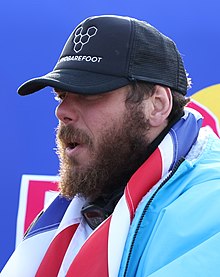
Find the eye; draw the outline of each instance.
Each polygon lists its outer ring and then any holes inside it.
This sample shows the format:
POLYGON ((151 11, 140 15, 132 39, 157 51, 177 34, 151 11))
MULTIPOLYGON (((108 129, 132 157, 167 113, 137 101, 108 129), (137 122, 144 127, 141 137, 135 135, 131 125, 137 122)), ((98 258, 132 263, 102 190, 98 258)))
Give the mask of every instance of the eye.
POLYGON ((54 99, 59 102, 62 102, 64 99, 66 95, 66 92, 58 92, 60 93, 55 92, 55 94, 54 99))

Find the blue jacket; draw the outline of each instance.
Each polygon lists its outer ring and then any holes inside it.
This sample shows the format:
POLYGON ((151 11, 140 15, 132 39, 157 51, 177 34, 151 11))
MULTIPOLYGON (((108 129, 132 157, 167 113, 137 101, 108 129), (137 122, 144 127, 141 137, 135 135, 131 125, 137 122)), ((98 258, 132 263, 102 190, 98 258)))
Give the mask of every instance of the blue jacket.
POLYGON ((169 176, 143 199, 137 209, 128 237, 125 247, 120 269, 119 276, 164 277, 189 277, 194 276, 199 277, 216 276, 220 277, 220 140, 210 132, 209 134, 204 136, 201 143, 197 143, 191 150, 186 158, 181 164, 173 175, 169 176))

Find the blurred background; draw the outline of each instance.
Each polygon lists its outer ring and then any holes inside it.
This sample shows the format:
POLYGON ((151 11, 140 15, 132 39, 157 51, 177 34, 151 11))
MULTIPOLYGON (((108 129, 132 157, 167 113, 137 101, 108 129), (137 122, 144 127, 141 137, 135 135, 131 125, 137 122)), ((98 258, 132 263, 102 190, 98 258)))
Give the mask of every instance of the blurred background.
MULTIPOLYGON (((1 221, 0 240, 0 271, 15 248, 17 220, 19 203, 19 198, 24 210, 26 201, 20 194, 22 176, 56 176, 58 171, 58 163, 54 148, 55 129, 57 122, 54 113, 56 103, 49 87, 38 93, 24 97, 18 96, 16 92, 19 85, 26 80, 49 72, 54 66, 67 38, 78 23, 89 16, 107 14, 128 15, 148 22, 173 39, 176 43, 183 57, 186 68, 192 78, 193 86, 189 91, 188 95, 197 95, 195 100, 207 103, 215 116, 219 119, 220 87, 220 0, 201 1, 197 0, 168 0, 164 1, 160 0, 86 0, 82 1, 60 0, 6 0, 2 0, 0 11, 0 47, 1 51, 0 66, 0 82, 1 94, 0 115, 2 128, 0 138, 0 174, 1 186, 0 217, 1 221)), ((31 204, 35 203, 36 197, 32 196, 31 204)))

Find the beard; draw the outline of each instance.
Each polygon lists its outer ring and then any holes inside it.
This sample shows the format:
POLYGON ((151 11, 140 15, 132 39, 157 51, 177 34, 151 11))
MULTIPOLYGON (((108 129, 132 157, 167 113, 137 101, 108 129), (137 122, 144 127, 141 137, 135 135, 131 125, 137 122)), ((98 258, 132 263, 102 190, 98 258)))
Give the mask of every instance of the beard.
POLYGON ((126 108, 126 110, 122 116, 122 120, 118 120, 112 123, 109 127, 102 130, 102 134, 99 138, 98 145, 95 150, 92 139, 83 131, 68 125, 64 125, 61 121, 58 126, 56 135, 57 151, 60 162, 60 179, 59 186, 61 195, 67 198, 72 198, 76 195, 82 196, 88 198, 92 201, 101 196, 106 197, 122 186, 125 186, 129 179, 145 160, 148 147, 150 143, 147 138, 147 134, 150 128, 149 122, 146 118, 141 105, 133 104, 129 104, 126 108), (78 167, 77 160, 73 157, 67 157, 65 150, 67 146, 67 142, 79 141, 87 146, 90 154, 90 160, 87 166, 83 167, 78 167))

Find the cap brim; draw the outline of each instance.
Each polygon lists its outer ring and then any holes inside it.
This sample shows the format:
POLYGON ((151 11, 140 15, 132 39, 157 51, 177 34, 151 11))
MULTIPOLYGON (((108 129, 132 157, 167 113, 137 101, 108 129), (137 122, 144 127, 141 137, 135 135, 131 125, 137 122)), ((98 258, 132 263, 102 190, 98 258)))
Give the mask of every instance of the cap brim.
POLYGON ((119 77, 108 75, 77 70, 69 69, 63 70, 56 70, 49 73, 41 77, 35 78, 25 82, 18 89, 18 93, 21 95, 27 95, 33 93, 42 89, 48 86, 58 89, 72 92, 82 94, 96 94, 110 91, 124 86, 130 83, 128 79, 124 77, 119 77))

